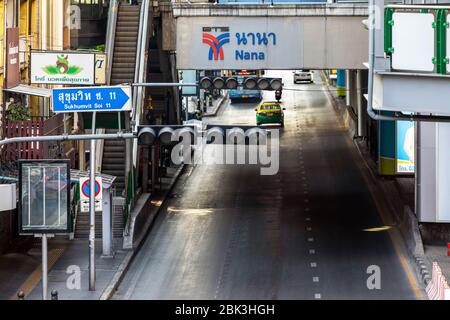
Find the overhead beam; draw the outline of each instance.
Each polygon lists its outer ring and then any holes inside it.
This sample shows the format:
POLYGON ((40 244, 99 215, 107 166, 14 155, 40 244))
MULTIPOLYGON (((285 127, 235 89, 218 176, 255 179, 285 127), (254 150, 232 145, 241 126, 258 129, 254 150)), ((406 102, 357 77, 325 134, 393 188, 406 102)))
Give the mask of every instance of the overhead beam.
POLYGON ((368 8, 367 4, 361 3, 335 3, 331 4, 327 3, 315 4, 277 4, 273 5, 267 4, 228 4, 224 5, 214 4, 201 4, 173 3, 173 17, 179 17, 230 16, 234 17, 238 16, 245 17, 251 16, 256 17, 278 17, 282 16, 289 17, 368 17, 368 8))

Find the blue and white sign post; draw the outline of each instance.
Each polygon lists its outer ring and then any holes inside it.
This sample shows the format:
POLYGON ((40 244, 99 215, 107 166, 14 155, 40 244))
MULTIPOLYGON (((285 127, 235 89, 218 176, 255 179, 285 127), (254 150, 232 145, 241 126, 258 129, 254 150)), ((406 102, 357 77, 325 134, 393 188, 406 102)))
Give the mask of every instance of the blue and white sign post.
POLYGON ((131 111, 132 103, 130 86, 103 86, 101 87, 58 88, 52 90, 53 106, 54 113, 75 112, 115 111, 131 111))
MULTIPOLYGON (((131 111, 132 107, 131 90, 131 86, 100 86, 98 87, 81 87, 59 88, 52 90, 53 110, 56 113, 81 112, 92 112, 92 134, 96 133, 96 112, 112 112, 131 111)), ((96 279, 95 267, 95 196, 89 197, 89 213, 90 217, 89 240, 89 290, 94 292, 96 279)), ((92 139, 90 147, 90 171, 89 186, 85 185, 85 189, 90 188, 89 194, 96 194, 95 185, 95 170, 96 166, 95 161, 95 149, 96 139, 92 139)))

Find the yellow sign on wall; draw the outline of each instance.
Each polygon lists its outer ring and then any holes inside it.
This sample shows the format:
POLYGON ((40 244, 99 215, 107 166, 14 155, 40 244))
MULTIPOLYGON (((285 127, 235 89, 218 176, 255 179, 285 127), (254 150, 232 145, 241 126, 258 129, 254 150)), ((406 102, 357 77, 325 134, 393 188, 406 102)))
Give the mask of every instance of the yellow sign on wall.
POLYGON ((104 53, 97 53, 95 56, 95 84, 106 84, 106 54, 104 53))

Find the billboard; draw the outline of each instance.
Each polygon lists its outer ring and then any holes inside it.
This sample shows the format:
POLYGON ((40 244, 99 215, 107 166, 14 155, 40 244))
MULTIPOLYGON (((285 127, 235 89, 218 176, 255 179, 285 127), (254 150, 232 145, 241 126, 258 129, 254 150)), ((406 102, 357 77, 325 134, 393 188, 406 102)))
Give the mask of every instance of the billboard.
MULTIPOLYGON (((379 122, 379 160, 378 164, 379 173, 383 175, 412 174, 415 172, 415 133, 414 122, 410 121, 388 121, 384 120, 379 122)), ((387 112, 383 112, 383 115, 391 115, 387 112)))
POLYGON ((95 54, 95 84, 106 84, 106 54, 102 53, 99 53, 95 54))
POLYGON ((19 234, 38 234, 42 233, 61 234, 71 232, 72 224, 70 210, 70 177, 69 160, 48 160, 19 160, 19 209, 18 213, 19 221, 19 234))
POLYGON ((95 84, 95 53, 70 53, 61 51, 59 52, 31 52, 31 83, 36 84, 65 84, 88 85, 95 84))
POLYGON ((5 88, 11 88, 19 85, 20 81, 20 72, 19 49, 19 28, 6 28, 6 39, 7 43, 6 50, 6 73, 5 88))
POLYGON ((397 173, 414 173, 415 169, 415 143, 414 122, 410 121, 397 121, 396 127, 397 135, 396 143, 397 163, 397 173))

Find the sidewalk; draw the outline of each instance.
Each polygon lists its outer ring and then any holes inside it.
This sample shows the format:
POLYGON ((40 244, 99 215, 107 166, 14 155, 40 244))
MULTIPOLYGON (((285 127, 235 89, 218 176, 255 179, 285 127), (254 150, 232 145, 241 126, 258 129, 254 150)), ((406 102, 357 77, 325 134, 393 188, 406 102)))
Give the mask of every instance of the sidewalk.
MULTIPOLYGON (((377 170, 377 165, 371 158, 365 141, 357 140, 353 140, 362 155, 373 176, 376 177, 378 187, 382 192, 396 216, 394 217, 393 225, 399 228, 409 252, 416 265, 416 271, 423 287, 425 288, 431 280, 432 263, 437 262, 440 267, 445 278, 450 280, 450 257, 447 256, 447 242, 450 242, 450 236, 447 225, 439 224, 419 224, 416 216, 414 212, 415 208, 415 182, 413 176, 379 176, 377 170)), ((338 113, 344 114, 346 108, 345 103, 345 99, 338 98, 334 90, 330 90, 329 93, 334 102, 334 106, 338 113)))
MULTIPOLYGON (((88 240, 69 240, 64 236, 48 239, 48 294, 50 300, 50 292, 56 288, 60 300, 90 300, 107 299, 113 293, 127 268, 131 262, 137 249, 133 250, 122 250, 122 239, 115 239, 113 244, 115 255, 111 258, 101 257, 102 245, 101 239, 96 240, 96 291, 88 291, 89 277, 89 251, 88 240), (69 289, 67 282, 76 284, 75 271, 79 270, 81 289, 69 289)), ((0 299, 17 299, 17 292, 24 291, 26 300, 40 300, 42 296, 41 269, 41 247, 39 239, 34 239, 31 248, 27 248, 20 252, 12 252, 0 256, 0 299)), ((151 216, 156 216, 182 171, 182 167, 169 169, 166 177, 162 178, 161 189, 156 192, 152 199, 151 216)), ((142 233, 148 231, 143 229, 142 233)))

